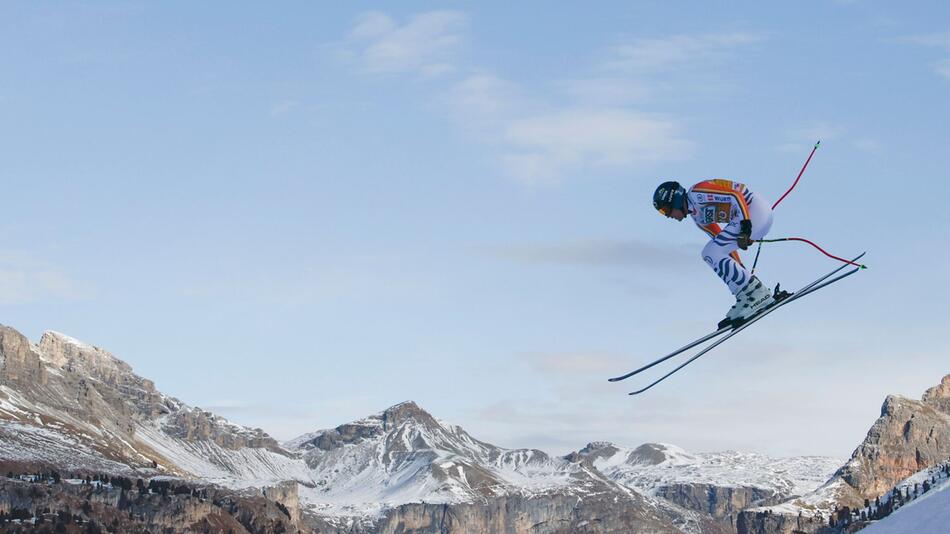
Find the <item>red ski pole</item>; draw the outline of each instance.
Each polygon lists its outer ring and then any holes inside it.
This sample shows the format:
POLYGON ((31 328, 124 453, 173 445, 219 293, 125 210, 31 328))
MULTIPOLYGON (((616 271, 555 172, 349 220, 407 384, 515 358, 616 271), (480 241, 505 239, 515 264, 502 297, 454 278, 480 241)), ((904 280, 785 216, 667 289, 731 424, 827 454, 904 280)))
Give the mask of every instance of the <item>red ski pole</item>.
POLYGON ((817 141, 802 168, 791 187, 782 195, 778 201, 773 204, 772 209, 774 210, 795 187, 803 174, 816 150, 818 149, 821 141, 817 141))
MULTIPOLYGON (((807 159, 791 187, 773 204, 772 209, 773 211, 796 186, 808 165, 814 154, 821 144, 819 139, 814 146, 807 159)), ((761 250, 762 245, 760 240, 759 243, 753 265, 750 274, 753 275, 755 271, 761 250)))

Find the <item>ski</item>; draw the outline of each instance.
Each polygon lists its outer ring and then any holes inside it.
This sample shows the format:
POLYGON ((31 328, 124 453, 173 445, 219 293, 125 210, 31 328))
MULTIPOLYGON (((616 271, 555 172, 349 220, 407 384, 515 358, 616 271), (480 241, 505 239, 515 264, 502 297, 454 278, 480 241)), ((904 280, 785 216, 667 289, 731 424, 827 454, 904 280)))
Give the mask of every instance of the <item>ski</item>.
MULTIPOLYGON (((848 264, 845 264, 808 285, 800 291, 753 316, 730 332, 683 363, 665 375, 641 389, 629 393, 629 395, 635 395, 643 393, 672 375, 687 365, 713 349, 755 322, 777 309, 804 296, 814 292, 854 274, 860 270, 859 266, 829 280, 827 279, 840 271, 848 264)), ((854 259, 852 263, 864 256, 863 253, 854 259)))
MULTIPOLYGON (((608 381, 613 382, 620 381, 640 373, 674 357, 692 348, 716 337, 732 329, 738 328, 742 325, 736 326, 730 325, 719 329, 684 346, 635 370, 620 376, 609 378, 608 381)), ((805 286, 791 296, 784 300, 775 304, 768 309, 774 308, 779 304, 802 295, 810 291, 813 287, 846 267, 847 263, 805 286)), ((856 261, 865 255, 863 253, 852 261, 856 261)), ((760 314, 764 313, 767 310, 763 310, 760 314)))
POLYGON ((684 346, 667 355, 657 359, 629 373, 608 379, 611 383, 623 380, 653 367, 690 349, 730 330, 733 326, 729 325, 715 331, 684 346))

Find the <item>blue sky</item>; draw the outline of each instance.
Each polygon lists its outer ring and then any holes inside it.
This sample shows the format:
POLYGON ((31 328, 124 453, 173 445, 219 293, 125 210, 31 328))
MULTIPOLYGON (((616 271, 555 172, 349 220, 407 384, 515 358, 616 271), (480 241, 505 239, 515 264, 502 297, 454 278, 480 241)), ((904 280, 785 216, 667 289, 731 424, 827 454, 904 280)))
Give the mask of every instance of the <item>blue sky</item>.
MULTIPOLYGON (((608 2, 552 7, 548 2, 420 2, 389 5, 206 3, 4 3, 0 9, 0 173, 4 189, 0 241, 0 321, 35 339, 50 328, 108 349, 168 393, 284 439, 361 417, 408 399, 498 445, 566 452, 594 440, 671 442, 695 451, 733 448, 779 454, 850 454, 891 392, 916 398, 948 372, 947 288, 939 276, 949 257, 939 195, 949 169, 950 9, 942 3, 857 2, 690 4, 608 2), (710 330, 731 305, 731 296, 698 256, 705 238, 691 223, 663 220, 649 205, 653 188, 662 180, 736 179, 773 201, 786 191, 816 140, 823 141, 801 183, 776 211, 771 237, 805 236, 844 257, 868 249, 869 270, 766 319, 640 399, 624 395, 637 384, 608 384, 605 378, 626 371, 710 330)), ((790 243, 766 246, 758 271, 766 283, 795 288, 835 265, 805 246, 790 243)))

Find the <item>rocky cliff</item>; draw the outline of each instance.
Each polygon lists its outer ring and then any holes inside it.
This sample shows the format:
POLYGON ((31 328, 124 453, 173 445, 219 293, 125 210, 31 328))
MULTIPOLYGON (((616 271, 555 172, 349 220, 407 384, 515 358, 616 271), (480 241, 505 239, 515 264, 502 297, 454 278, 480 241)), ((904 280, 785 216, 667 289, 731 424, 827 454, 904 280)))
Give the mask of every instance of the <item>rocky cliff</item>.
POLYGON ((658 487, 653 494, 685 508, 706 513, 718 519, 728 518, 746 508, 777 504, 788 499, 790 495, 777 492, 775 489, 751 486, 730 486, 705 483, 672 483, 658 487))
POLYGON ((942 378, 941 384, 927 390, 919 401, 892 395, 887 397, 882 407, 880 417, 872 426, 863 442, 856 448, 849 462, 840 469, 837 475, 854 490, 857 499, 853 502, 844 504, 854 505, 865 498, 873 499, 886 491, 898 482, 914 473, 947 460, 950 455, 950 374, 942 378))
POLYGON ((874 422, 861 444, 856 448, 851 457, 824 485, 812 492, 779 505, 749 509, 740 512, 737 522, 738 533, 764 533, 822 532, 832 511, 840 507, 861 508, 866 498, 871 501, 887 492, 899 482, 916 473, 946 461, 950 456, 950 375, 946 375, 938 385, 928 389, 919 401, 893 395, 887 397, 883 404, 880 417, 874 422))

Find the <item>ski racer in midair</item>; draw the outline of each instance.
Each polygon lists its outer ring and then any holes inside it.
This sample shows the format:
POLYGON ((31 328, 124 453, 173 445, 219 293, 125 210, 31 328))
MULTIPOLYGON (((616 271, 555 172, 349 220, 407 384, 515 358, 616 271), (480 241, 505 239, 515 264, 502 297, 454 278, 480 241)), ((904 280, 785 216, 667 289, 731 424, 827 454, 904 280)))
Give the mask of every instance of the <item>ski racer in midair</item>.
POLYGON ((681 221, 689 214, 698 226, 712 238, 702 249, 702 258, 725 283, 737 300, 718 326, 737 325, 789 294, 777 290, 775 296, 770 289, 744 267, 737 253, 737 248, 745 250, 756 240, 763 239, 770 229, 772 222, 772 210, 768 201, 748 189, 744 184, 723 179, 713 179, 699 182, 687 190, 675 181, 664 182, 657 187, 653 199, 654 207, 664 216, 681 221))

